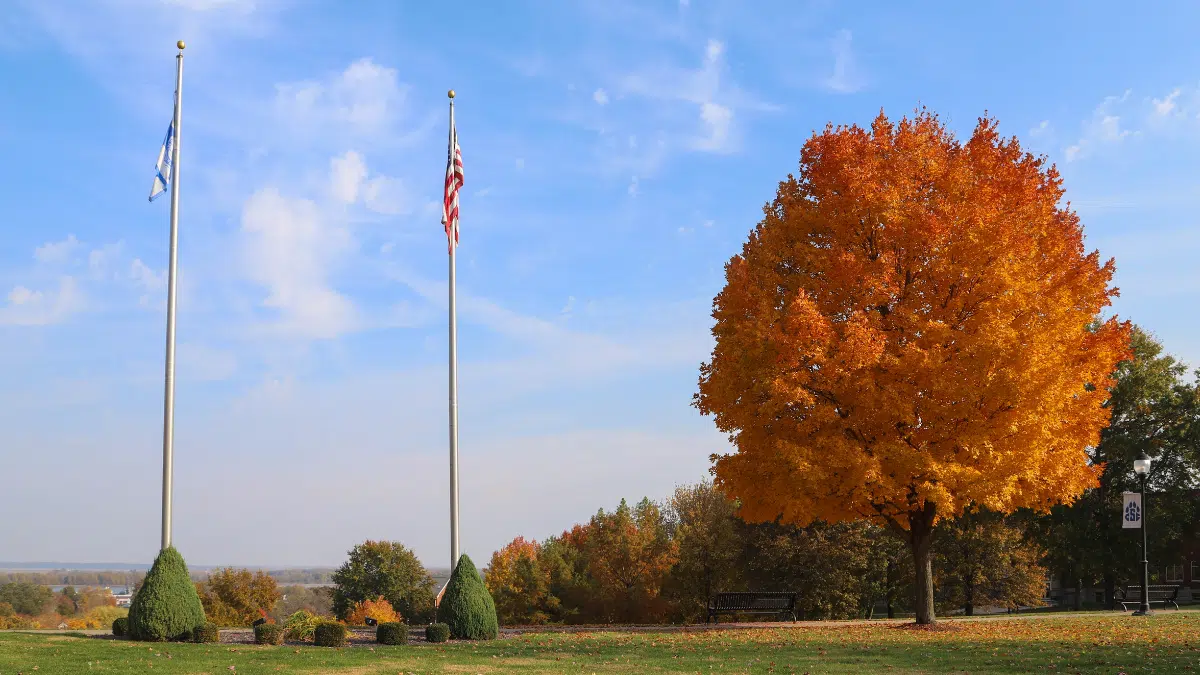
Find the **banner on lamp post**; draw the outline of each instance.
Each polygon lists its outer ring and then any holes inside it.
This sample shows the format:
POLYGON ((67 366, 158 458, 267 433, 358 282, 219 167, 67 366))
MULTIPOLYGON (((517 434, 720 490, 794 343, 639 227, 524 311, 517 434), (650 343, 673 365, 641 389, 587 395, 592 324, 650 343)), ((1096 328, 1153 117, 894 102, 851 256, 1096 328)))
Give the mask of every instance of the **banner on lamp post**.
POLYGON ((1123 529, 1136 529, 1142 526, 1143 509, 1142 506, 1142 496, 1140 493, 1128 492, 1123 492, 1122 525, 1123 529))

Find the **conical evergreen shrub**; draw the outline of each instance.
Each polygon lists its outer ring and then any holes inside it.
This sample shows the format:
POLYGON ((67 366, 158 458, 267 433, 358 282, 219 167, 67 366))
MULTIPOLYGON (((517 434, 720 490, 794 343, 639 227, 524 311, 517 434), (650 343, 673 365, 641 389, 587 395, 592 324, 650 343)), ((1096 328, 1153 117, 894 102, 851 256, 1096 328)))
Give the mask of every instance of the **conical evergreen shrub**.
POLYGON ((194 630, 206 623, 204 611, 194 584, 191 580, 184 559, 172 546, 161 551, 136 594, 130 607, 128 626, 130 639, 145 641, 167 641, 190 640, 194 630))
POLYGON ((449 626, 451 636, 455 639, 480 640, 495 639, 498 633, 498 622, 494 602, 472 561, 464 554, 460 559, 449 581, 437 611, 438 620, 449 626))

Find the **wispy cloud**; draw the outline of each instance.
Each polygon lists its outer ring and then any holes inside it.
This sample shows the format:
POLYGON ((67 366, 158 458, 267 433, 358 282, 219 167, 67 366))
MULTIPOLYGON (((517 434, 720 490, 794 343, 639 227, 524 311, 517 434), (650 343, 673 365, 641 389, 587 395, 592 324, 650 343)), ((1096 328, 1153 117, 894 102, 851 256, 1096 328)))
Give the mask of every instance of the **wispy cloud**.
POLYGON ((843 29, 834 38, 832 44, 832 51, 834 59, 833 72, 825 81, 826 88, 838 93, 853 93, 859 91, 864 85, 863 79, 857 68, 855 56, 853 49, 853 39, 851 31, 843 29))
POLYGON ((73 277, 64 276, 59 281, 56 289, 33 290, 22 285, 14 286, 8 293, 4 303, 0 303, 0 325, 37 326, 59 323, 83 308, 83 298, 78 288, 78 283, 73 277))
POLYGON ((1102 146, 1118 143, 1134 132, 1127 128, 1123 128, 1120 115, 1116 114, 1115 109, 1130 98, 1131 90, 1127 90, 1120 96, 1111 96, 1106 98, 1093 112, 1090 118, 1084 121, 1082 134, 1078 141, 1065 149, 1066 161, 1071 162, 1086 156, 1102 146))

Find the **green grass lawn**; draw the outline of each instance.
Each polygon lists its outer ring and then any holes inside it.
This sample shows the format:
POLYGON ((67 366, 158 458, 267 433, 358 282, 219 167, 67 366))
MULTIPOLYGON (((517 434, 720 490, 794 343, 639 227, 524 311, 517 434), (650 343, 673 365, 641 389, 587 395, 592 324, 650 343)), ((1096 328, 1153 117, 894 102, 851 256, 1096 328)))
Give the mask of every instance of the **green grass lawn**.
POLYGON ((534 633, 483 643, 335 649, 300 646, 153 644, 55 634, 0 633, 0 675, 60 673, 315 673, 368 675, 406 673, 840 673, 920 672, 933 673, 1087 673, 1200 672, 1200 612, 1162 612, 1145 619, 1120 614, 1052 616, 945 621, 957 629, 938 632, 906 630, 894 623, 800 624, 796 627, 688 632, 644 632, 534 633))

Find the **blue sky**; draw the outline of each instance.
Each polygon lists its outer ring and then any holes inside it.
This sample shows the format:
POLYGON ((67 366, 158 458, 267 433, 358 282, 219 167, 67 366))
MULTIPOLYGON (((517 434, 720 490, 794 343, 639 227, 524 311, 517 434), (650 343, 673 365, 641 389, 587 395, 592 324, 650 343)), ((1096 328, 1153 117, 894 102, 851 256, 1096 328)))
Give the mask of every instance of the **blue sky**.
POLYGON ((168 199, 147 203, 154 162, 171 114, 175 40, 186 39, 180 234, 175 541, 194 564, 338 564, 350 546, 366 538, 399 539, 431 565, 448 564, 446 428, 446 254, 438 207, 445 160, 447 89, 454 88, 465 171, 459 275, 463 549, 481 562, 513 536, 546 537, 623 498, 658 497, 701 477, 726 441, 688 405, 710 345, 708 312, 723 272, 814 129, 930 107, 964 135, 986 109, 1012 134, 1059 165, 1092 247, 1118 260, 1119 313, 1152 331, 1178 356, 1200 366, 1200 229, 1200 47, 1193 38, 1200 8, 1184 3, 1133 10, 1120 3, 994 4, 926 3, 921 11, 821 2, 713 2, 702 0, 459 3, 454 13, 422 3, 259 0, 100 0, 4 3, 0 10, 0 454, 6 474, 0 560, 149 561, 157 550, 168 199))

